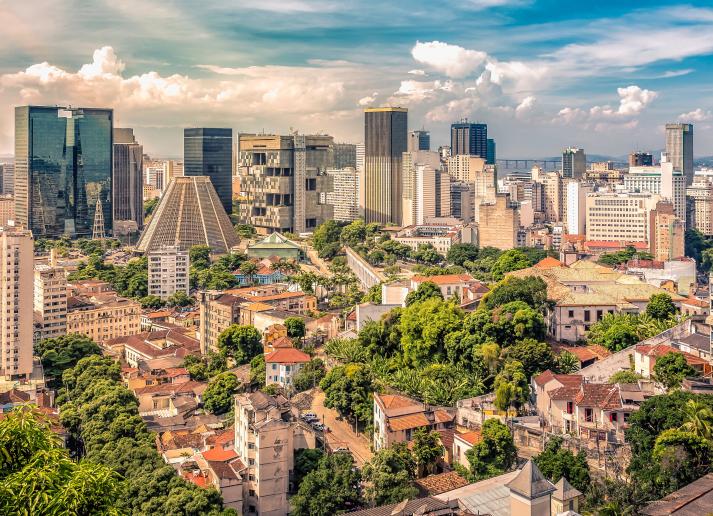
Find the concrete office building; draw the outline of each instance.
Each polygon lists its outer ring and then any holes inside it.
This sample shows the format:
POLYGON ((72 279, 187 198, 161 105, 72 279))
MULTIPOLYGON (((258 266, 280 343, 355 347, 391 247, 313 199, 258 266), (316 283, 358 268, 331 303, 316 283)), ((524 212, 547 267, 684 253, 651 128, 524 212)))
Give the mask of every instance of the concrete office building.
POLYGON ((670 123, 665 125, 666 137, 666 152, 668 159, 673 165, 674 170, 682 172, 686 178, 686 185, 692 184, 694 172, 693 163, 693 125, 685 123, 670 123))
POLYGON ((103 234, 110 234, 113 227, 112 186, 112 147, 113 113, 111 109, 78 108, 70 107, 22 106, 15 108, 15 214, 17 224, 32 231, 35 238, 92 237, 97 222, 103 222, 103 234))
POLYGON ((478 156, 484 159, 488 157, 487 148, 487 124, 479 123, 470 123, 467 120, 451 124, 451 149, 450 156, 467 155, 478 156))
MULTIPOLYGON (((441 204, 441 182, 440 159, 436 152, 425 151, 403 152, 402 163, 402 223, 404 227, 416 224, 423 225, 427 219, 442 216, 439 209, 441 204)), ((448 206, 450 209, 450 188, 448 184, 448 206)))
POLYGON ((34 270, 34 312, 36 323, 36 330, 35 337, 37 342, 49 338, 55 338, 66 334, 67 322, 67 282, 64 268, 38 264, 34 270))
POLYGON ((353 221, 359 218, 359 207, 358 203, 359 193, 359 176, 355 167, 340 168, 328 169, 327 174, 333 179, 333 187, 332 191, 326 194, 326 202, 333 207, 334 214, 333 216, 334 220, 348 222, 353 221))
POLYGON ((562 165, 561 172, 563 178, 573 178, 578 179, 583 177, 586 172, 586 157, 583 149, 578 148, 568 147, 562 152, 562 165))
POLYGON ((333 165, 335 169, 343 169, 349 167, 356 169, 357 163, 357 145, 348 143, 334 143, 334 156, 333 165))
POLYGON ((189 251, 180 249, 175 246, 164 246, 148 253, 148 294, 158 296, 164 301, 178 292, 182 292, 188 295, 190 290, 189 283, 189 251))
POLYGON ((648 152, 637 151, 629 154, 628 161, 629 167, 653 166, 653 155, 648 152))
POLYGON ((136 231, 143 229, 144 210, 143 205, 143 147, 136 142, 132 128, 115 128, 113 132, 113 187, 112 196, 114 230, 115 234, 136 231))
POLYGON ((551 171, 549 172, 540 172, 535 182, 542 184, 543 214, 546 222, 558 222, 562 221, 564 217, 563 200, 563 182, 562 177, 558 171, 551 171))
POLYGON ((707 236, 713 236, 713 183, 704 178, 695 175, 693 184, 686 189, 686 197, 690 200, 692 216, 687 213, 687 223, 692 227, 700 231, 707 236))
POLYGON ((6 227, 10 221, 15 221, 14 209, 15 211, 15 204, 13 195, 9 194, 0 194, 0 227, 6 227))
POLYGON ((228 253, 232 247, 238 245, 239 241, 231 222, 222 206, 210 179, 205 176, 184 177, 174 177, 153 214, 151 220, 142 233, 136 247, 137 252, 144 253, 158 250, 165 246, 177 246, 183 250, 188 250, 195 245, 208 245, 215 253, 228 253))
POLYGON ((596 192, 587 195, 586 204, 586 239, 591 241, 626 242, 648 242, 649 236, 649 215, 651 210, 655 208, 657 202, 661 199, 659 195, 647 192, 641 193, 596 192))
POLYGON ((399 107, 382 107, 365 109, 365 157, 364 180, 364 216, 367 223, 375 222, 383 224, 393 223, 401 226, 402 210, 402 154, 407 151, 407 139, 408 109, 399 107))
POLYGON ((676 216, 674 205, 669 200, 657 202, 655 208, 650 211, 649 218, 649 240, 650 251, 654 260, 667 261, 679 258, 685 256, 684 247, 685 222, 676 216))
POLYGON ((479 207, 479 222, 478 226, 479 244, 480 247, 495 247, 499 249, 505 250, 517 247, 517 237, 520 226, 520 222, 518 210, 510 201, 509 196, 498 193, 494 202, 483 204, 479 207))
POLYGON ((430 151, 430 132, 423 130, 417 130, 408 132, 408 152, 425 151, 430 151))
POLYGON ((473 222, 474 213, 474 197, 473 188, 470 183, 458 182, 452 181, 450 185, 451 189, 451 216, 458 219, 462 220, 465 224, 469 224, 473 222))
POLYGON ((0 229, 0 274, 3 279, 0 291, 0 327, 4 330, 0 332, 0 378, 9 381, 24 378, 29 379, 33 369, 33 287, 33 237, 30 231, 9 226, 0 229))
POLYGON ((4 163, 0 164, 0 176, 2 183, 2 188, 1 192, 4 194, 8 194, 12 195, 14 192, 14 179, 15 175, 14 172, 15 166, 13 161, 9 163, 4 163))
POLYGON ((258 135, 240 134, 239 139, 240 147, 238 165, 241 188, 247 200, 241 204, 239 213, 241 222, 253 225, 260 234, 281 233, 289 232, 296 233, 311 232, 320 224, 333 218, 333 207, 327 203, 326 195, 333 190, 333 180, 326 170, 333 169, 334 156, 333 137, 324 135, 258 135))
POLYGON ((486 164, 485 159, 477 156, 462 155, 458 155, 448 158, 448 172, 454 181, 469 183, 473 185, 473 191, 476 199, 493 200, 497 191, 496 173, 494 167, 486 164))
POLYGON ((232 213, 232 185, 233 149, 232 128, 185 128, 184 133, 184 176, 205 176, 209 177, 226 213, 232 213))
POLYGON ((566 184, 566 228, 568 234, 585 235, 586 219, 586 199, 588 194, 593 192, 593 185, 588 184, 577 181, 568 181, 566 184))
POLYGON ((637 192, 649 192, 662 195, 661 197, 672 201, 677 217, 686 222, 686 179, 683 172, 674 169, 673 163, 663 159, 659 166, 646 166, 630 167, 629 171, 624 177, 624 185, 627 190, 637 192))

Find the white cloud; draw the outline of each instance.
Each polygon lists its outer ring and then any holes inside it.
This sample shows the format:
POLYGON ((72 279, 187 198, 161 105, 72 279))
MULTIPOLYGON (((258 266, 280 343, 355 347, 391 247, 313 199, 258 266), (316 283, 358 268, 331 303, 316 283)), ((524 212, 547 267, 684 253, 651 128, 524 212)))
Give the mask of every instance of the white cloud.
POLYGON ((390 100, 397 103, 408 103, 412 102, 416 103, 435 98, 442 92, 448 93, 453 91, 454 87, 454 83, 450 80, 442 81, 438 80, 434 81, 427 81, 405 80, 401 81, 399 89, 395 92, 390 100))
POLYGON ((669 70, 658 76, 655 78, 672 78, 687 75, 695 71, 695 70, 691 68, 676 70, 669 70))
POLYGON ((698 108, 694 110, 687 113, 684 113, 678 116, 678 121, 689 122, 700 122, 707 121, 713 119, 713 113, 709 110, 705 110, 698 108))
POLYGON ((423 70, 419 69, 413 69, 407 72, 407 73, 412 75, 425 76, 426 74, 427 73, 423 70))
POLYGON ((359 106, 368 106, 372 104, 376 101, 376 97, 378 96, 378 92, 373 92, 371 95, 360 98, 357 102, 359 106))
POLYGON ((587 127, 592 127, 596 130, 601 130, 606 127, 616 126, 623 127, 635 127, 638 123, 635 117, 641 114, 658 96, 657 92, 641 88, 635 85, 618 88, 619 106, 615 108, 609 105, 594 105, 587 110, 579 108, 567 107, 563 108, 559 111, 555 121, 566 124, 583 124, 587 127))
POLYGON ((424 42, 417 41, 411 51, 413 58, 420 63, 424 64, 452 78, 463 78, 473 73, 484 63, 487 56, 485 52, 474 50, 469 50, 457 45, 453 45, 438 41, 424 42))
POLYGON ((124 69, 125 65, 116 55, 113 48, 108 45, 94 51, 92 63, 83 65, 77 74, 88 79, 99 77, 105 77, 110 78, 121 73, 124 69))
POLYGON ((516 114, 519 116, 523 116, 533 110, 536 104, 536 98, 533 96, 527 96, 519 103, 515 109, 516 114))

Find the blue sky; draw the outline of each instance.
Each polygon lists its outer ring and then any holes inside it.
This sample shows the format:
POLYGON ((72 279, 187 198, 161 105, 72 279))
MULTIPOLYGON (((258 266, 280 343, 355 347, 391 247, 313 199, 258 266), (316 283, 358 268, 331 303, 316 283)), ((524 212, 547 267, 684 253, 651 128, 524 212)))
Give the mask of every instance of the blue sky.
POLYGON ((633 149, 661 149, 664 122, 689 120, 695 124, 695 154, 713 155, 713 3, 633 2, 618 1, 414 0, 407 2, 312 0, 156 1, 142 0, 34 0, 30 2, 0 0, 0 107, 0 154, 12 152, 12 105, 38 103, 114 107, 117 125, 133 127, 148 153, 166 156, 182 155, 182 127, 198 125, 229 126, 238 131, 318 131, 333 134, 337 140, 357 142, 363 138, 363 107, 386 104, 408 106, 410 127, 431 129, 434 145, 447 143, 449 123, 463 117, 487 122, 501 157, 552 156, 568 145, 582 146, 590 153, 621 155, 633 149))

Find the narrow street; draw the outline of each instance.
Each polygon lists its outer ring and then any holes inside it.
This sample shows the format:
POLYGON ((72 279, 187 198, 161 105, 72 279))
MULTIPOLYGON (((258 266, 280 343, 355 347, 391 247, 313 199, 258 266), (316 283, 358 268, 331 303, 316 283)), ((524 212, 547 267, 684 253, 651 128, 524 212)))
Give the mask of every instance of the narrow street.
POLYGON ((370 444, 366 437, 362 434, 358 435, 354 433, 353 428, 347 420, 337 420, 338 414, 335 410, 324 407, 325 394, 320 389, 315 389, 310 411, 315 413, 319 417, 321 422, 329 428, 330 432, 325 435, 331 449, 342 447, 348 448, 354 457, 357 466, 361 467, 366 461, 370 460, 373 454, 370 449, 370 444))

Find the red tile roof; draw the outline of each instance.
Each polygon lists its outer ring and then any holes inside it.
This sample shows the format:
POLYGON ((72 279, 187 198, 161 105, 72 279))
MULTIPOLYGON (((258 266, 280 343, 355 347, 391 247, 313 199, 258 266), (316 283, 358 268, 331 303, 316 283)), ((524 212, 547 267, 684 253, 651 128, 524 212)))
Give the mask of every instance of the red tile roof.
POLYGON ((449 472, 425 477, 415 481, 420 490, 427 493, 431 496, 437 495, 467 486, 470 483, 455 471, 451 471, 449 472))
POLYGON ((283 348, 294 348, 293 341, 289 337, 283 336, 276 339, 268 345, 271 345, 274 349, 283 348))
POLYGON ((708 308, 709 306, 709 301, 707 300, 701 300, 697 298, 694 298, 690 297, 685 299, 684 299, 680 302, 683 304, 694 306, 701 308, 708 308))
POLYGON ((279 348, 265 356, 265 363, 281 363, 285 364, 300 363, 308 363, 311 359, 309 355, 295 348, 279 348))
POLYGON ((630 246, 636 249, 640 249, 645 250, 650 248, 647 242, 633 242, 611 241, 585 241, 584 243, 585 247, 591 248, 594 247, 594 248, 623 249, 630 246))
POLYGON ((431 282, 437 285, 450 284, 469 283, 477 280, 468 274, 450 274, 448 275, 426 276, 418 275, 412 276, 412 281, 418 283, 427 282, 431 282))
POLYGON ((423 410, 423 405, 422 403, 408 397, 396 394, 376 394, 375 396, 382 406, 385 411, 392 409, 413 408, 417 410, 423 410))
POLYGON ((644 355, 657 358, 666 354, 673 352, 682 354, 690 365, 704 365, 708 363, 706 360, 687 352, 678 350, 664 344, 648 345, 640 344, 636 346, 635 351, 644 355))
POLYGON ((607 410, 621 408, 622 405, 618 387, 616 385, 606 384, 584 383, 574 400, 578 406, 591 407, 595 407, 607 410))
POLYGON ((482 441, 482 433, 478 430, 468 431, 470 432, 460 433, 455 433, 453 438, 457 438, 471 445, 474 445, 482 441))
POLYGON ((533 266, 540 269, 547 269, 565 266, 558 260, 553 257, 546 257, 533 266))
POLYGON ((554 379, 556 380, 564 386, 579 386, 582 381, 582 375, 564 374, 555 374, 549 369, 534 378, 535 383, 540 386, 543 386, 554 379))
POLYGON ((431 423, 424 413, 417 413, 401 416, 393 417, 388 420, 388 426, 392 431, 396 431, 429 426, 431 423))
POLYGON ((219 447, 215 447, 207 451, 201 452, 204 459, 208 461, 218 461, 223 462, 231 460, 239 456, 233 449, 225 450, 219 447))

